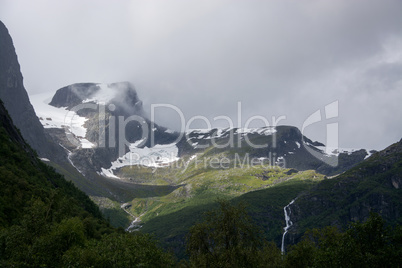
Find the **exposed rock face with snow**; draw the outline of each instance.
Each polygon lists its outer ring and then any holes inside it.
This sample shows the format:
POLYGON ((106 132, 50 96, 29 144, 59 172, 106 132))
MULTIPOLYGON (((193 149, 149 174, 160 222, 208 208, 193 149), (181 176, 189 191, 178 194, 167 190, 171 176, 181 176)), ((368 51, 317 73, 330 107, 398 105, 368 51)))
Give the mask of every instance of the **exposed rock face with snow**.
POLYGON ((180 134, 157 125, 145 117, 141 102, 134 87, 128 82, 110 84, 82 83, 70 85, 59 89, 51 99, 43 100, 33 99, 42 123, 56 141, 69 151, 69 158, 80 172, 87 174, 94 172, 110 178, 117 178, 115 172, 123 167, 133 165, 141 165, 151 167, 163 167, 179 160, 184 157, 192 159, 197 154, 207 152, 207 155, 224 155, 231 159, 248 157, 260 161, 268 161, 273 165, 300 170, 314 169, 328 175, 338 174, 363 160, 367 155, 366 150, 354 151, 343 151, 331 154, 326 154, 326 149, 323 144, 309 140, 295 127, 288 126, 266 127, 251 129, 240 128, 196 130, 180 134), (339 163, 336 167, 326 164, 330 159, 337 158, 339 163), (308 150, 313 150, 319 154, 321 158, 312 155, 308 150))
POLYGON ((160 126, 149 120, 145 115, 142 104, 133 85, 127 82, 109 84, 89 83, 78 83, 61 88, 52 96, 33 98, 32 99, 41 122, 56 142, 61 144, 68 152, 69 159, 82 174, 96 173, 111 178, 117 178, 115 173, 124 166, 139 165, 151 167, 163 167, 181 159, 193 159, 196 154, 205 154, 209 157, 219 155, 235 161, 237 157, 242 160, 255 159, 262 162, 267 161, 272 165, 301 170, 313 169, 327 175, 339 174, 363 160, 367 155, 366 150, 348 151, 342 150, 328 154, 324 144, 314 142, 303 136, 298 128, 290 126, 264 127, 253 129, 236 128, 226 129, 213 129, 195 130, 181 134, 160 126), (328 164, 333 159, 337 160, 338 165, 334 167, 328 164), (319 157, 311 155, 311 151, 316 152, 319 157))
POLYGON ((141 150, 141 163, 146 163, 145 158, 163 165, 167 155, 157 149, 159 145, 166 149, 171 144, 170 152, 177 152, 168 159, 176 159, 178 150, 175 141, 179 134, 153 123, 147 119, 143 110, 142 103, 132 85, 127 82, 109 84, 89 83, 80 83, 67 86, 58 90, 53 97, 42 94, 32 97, 36 111, 43 125, 56 142, 60 143, 68 152, 69 158, 77 169, 85 175, 95 171, 109 177, 115 177, 112 172, 116 167, 120 167, 130 164, 139 164, 134 159, 141 150), (144 151, 148 152, 149 156, 144 155, 144 151))
POLYGON ((230 129, 195 130, 185 135, 178 144, 179 148, 179 155, 191 155, 197 152, 202 152, 207 148, 214 147, 211 153, 217 154, 224 153, 229 157, 236 158, 235 154, 243 156, 247 154, 250 159, 258 159, 270 161, 273 165, 300 170, 316 170, 326 175, 332 175, 341 173, 360 162, 369 154, 364 150, 340 150, 340 153, 327 154, 325 146, 318 142, 314 142, 302 135, 298 128, 291 126, 279 126, 275 127, 265 127, 253 129, 234 128, 230 129), (331 159, 337 159, 339 165, 333 166, 327 164, 331 159), (312 150, 318 154, 320 158, 314 156, 307 150, 312 150))

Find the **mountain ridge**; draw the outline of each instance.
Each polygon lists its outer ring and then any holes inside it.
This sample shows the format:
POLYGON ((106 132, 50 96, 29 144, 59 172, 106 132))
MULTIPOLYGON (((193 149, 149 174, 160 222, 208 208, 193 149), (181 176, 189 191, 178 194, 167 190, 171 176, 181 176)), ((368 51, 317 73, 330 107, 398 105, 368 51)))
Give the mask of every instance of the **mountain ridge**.
MULTIPOLYGON (((316 169, 322 173, 330 176, 341 173, 364 159, 369 153, 363 149, 350 152, 339 152, 339 157, 331 155, 326 155, 321 148, 325 145, 318 142, 314 142, 302 135, 299 129, 291 126, 282 126, 261 128, 253 130, 248 130, 236 128, 228 129, 195 130, 185 133, 179 133, 171 131, 148 120, 141 109, 136 112, 126 113, 123 107, 127 104, 114 100, 113 89, 110 85, 123 85, 130 90, 123 93, 120 99, 129 100, 128 103, 141 103, 135 90, 129 83, 97 84, 99 83, 79 83, 67 86, 57 90, 49 104, 56 107, 66 107, 64 112, 71 111, 74 107, 79 107, 78 116, 82 116, 84 123, 82 127, 86 129, 84 137, 94 144, 94 151, 99 151, 99 155, 110 156, 101 163, 95 164, 96 172, 111 168, 113 162, 125 155, 130 158, 133 152, 131 148, 152 148, 159 144, 166 145, 170 143, 178 148, 177 158, 191 156, 215 146, 214 152, 249 153, 251 157, 266 157, 275 154, 277 158, 281 157, 287 159, 287 167, 301 170, 316 169), (326 164, 326 159, 339 158, 339 165, 335 167, 326 164), (107 97, 101 96, 97 100, 96 95, 100 92, 100 88, 109 89, 107 97), (115 123, 121 115, 125 121, 133 115, 138 117, 134 121, 115 123), (307 146, 321 155, 321 159, 316 158, 306 151, 307 146), (85 109, 85 104, 96 104, 98 111, 94 108, 85 109), (99 138, 103 137, 105 146, 100 146, 99 138), (126 92, 135 92, 133 99, 126 92), (104 120, 103 130, 98 120, 104 120), (113 112, 107 109, 113 103, 113 112), (121 134, 128 139, 120 139, 121 134), (100 118, 104 110, 105 116, 100 118), (115 140, 111 143, 111 135, 115 140), (144 124, 146 134, 144 138, 144 124), (126 129, 122 130, 121 125, 126 129)), ((82 151, 75 149, 75 155, 79 156, 82 151)), ((69 144, 62 143, 64 147, 69 148, 69 144)), ((81 156, 78 164, 84 160, 81 156)))

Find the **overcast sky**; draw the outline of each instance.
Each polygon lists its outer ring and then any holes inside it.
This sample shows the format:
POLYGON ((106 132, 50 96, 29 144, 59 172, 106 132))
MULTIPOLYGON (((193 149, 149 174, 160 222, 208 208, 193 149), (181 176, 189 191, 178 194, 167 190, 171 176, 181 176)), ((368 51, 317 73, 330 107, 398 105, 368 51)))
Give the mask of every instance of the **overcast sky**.
MULTIPOLYGON (((148 1, 36 1, 0 0, 0 18, 8 28, 14 41, 24 78, 25 87, 30 95, 45 91, 53 91, 70 84, 80 82, 96 82, 109 83, 128 80, 133 83, 149 114, 151 104, 167 103, 177 106, 184 114, 187 120, 194 116, 205 116, 216 126, 227 126, 224 120, 212 121, 215 116, 230 116, 237 127, 239 100, 242 107, 242 126, 253 115, 263 116, 273 125, 272 117, 287 116, 279 123, 300 128, 309 115, 338 100, 339 116, 310 126, 305 130, 308 136, 325 143, 326 123, 339 123, 340 147, 382 149, 402 138, 402 0, 366 0, 244 1, 190 0, 148 1)), ((171 109, 156 109, 157 121, 172 128, 179 128, 179 116, 171 109)))

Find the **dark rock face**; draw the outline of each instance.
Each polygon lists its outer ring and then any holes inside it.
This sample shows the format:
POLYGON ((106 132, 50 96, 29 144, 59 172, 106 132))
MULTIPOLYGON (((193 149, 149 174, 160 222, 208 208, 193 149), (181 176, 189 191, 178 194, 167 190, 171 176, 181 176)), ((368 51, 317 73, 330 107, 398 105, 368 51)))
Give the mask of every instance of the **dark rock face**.
POLYGON ((83 100, 88 98, 94 93, 98 90, 96 83, 78 83, 76 84, 70 85, 62 88, 58 90, 54 96, 49 104, 56 107, 68 107, 69 109, 82 103, 83 100))
POLYGON ((5 107, 8 111, 16 127, 20 129, 22 136, 41 157, 54 158, 63 153, 57 146, 48 142, 52 139, 45 134, 44 130, 35 113, 23 84, 23 79, 14 46, 11 38, 5 25, 0 21, 0 98, 3 102, 5 107))
POLYGON ((142 104, 133 85, 128 82, 120 82, 106 85, 94 83, 76 83, 59 89, 54 96, 49 104, 56 107, 66 107, 70 110, 74 107, 84 102, 94 102, 90 99, 100 99, 101 103, 103 100, 105 105, 113 104, 115 114, 126 116, 137 115, 144 115, 142 104), (107 90, 101 88, 107 85, 107 90), (105 98, 106 93, 108 96, 105 98))

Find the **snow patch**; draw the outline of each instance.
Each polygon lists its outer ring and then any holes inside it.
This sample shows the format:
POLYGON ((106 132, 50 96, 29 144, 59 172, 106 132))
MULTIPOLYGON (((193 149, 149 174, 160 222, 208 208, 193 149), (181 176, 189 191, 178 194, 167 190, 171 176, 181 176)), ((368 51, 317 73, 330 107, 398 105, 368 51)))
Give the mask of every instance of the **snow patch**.
POLYGON ((264 127, 260 128, 235 128, 213 129, 194 129, 190 131, 187 135, 191 135, 192 137, 188 139, 205 139, 203 140, 221 138, 228 136, 233 131, 234 134, 238 134, 242 137, 249 134, 256 134, 268 136, 273 134, 277 131, 275 127, 264 127), (215 132, 212 130, 216 130, 215 132))
POLYGON ((279 156, 279 158, 278 156, 275 162, 278 164, 278 163, 282 163, 284 161, 284 157, 283 156, 279 156))
POLYGON ((113 171, 119 168, 126 167, 124 166, 139 165, 149 167, 164 167, 175 161, 179 160, 178 153, 178 147, 174 144, 158 144, 151 148, 146 147, 140 148, 136 146, 140 145, 144 140, 139 140, 129 146, 130 151, 124 155, 120 157, 115 161, 111 163, 111 167, 108 169, 102 168, 100 174, 108 177, 115 178, 119 178, 115 176, 113 171))
POLYGON ((103 175, 103 176, 111 178, 120 179, 120 178, 114 175, 112 169, 109 169, 101 168, 101 172, 97 174, 102 175, 103 175))
POLYGON ((237 135, 238 134, 240 134, 243 136, 249 134, 257 134, 264 135, 268 136, 273 134, 277 132, 276 128, 274 127, 263 127, 261 128, 240 128, 236 130, 237 135))
POLYGON ((339 156, 340 153, 344 153, 345 154, 350 155, 354 152, 360 149, 350 148, 335 148, 323 146, 315 146, 316 148, 320 150, 324 153, 329 156, 339 156))
POLYGON ((367 156, 365 156, 364 160, 370 157, 373 153, 374 152, 376 151, 373 150, 366 150, 367 156))
POLYGON ((198 142, 194 142, 196 143, 192 143, 192 146, 195 148, 197 148, 198 142))

